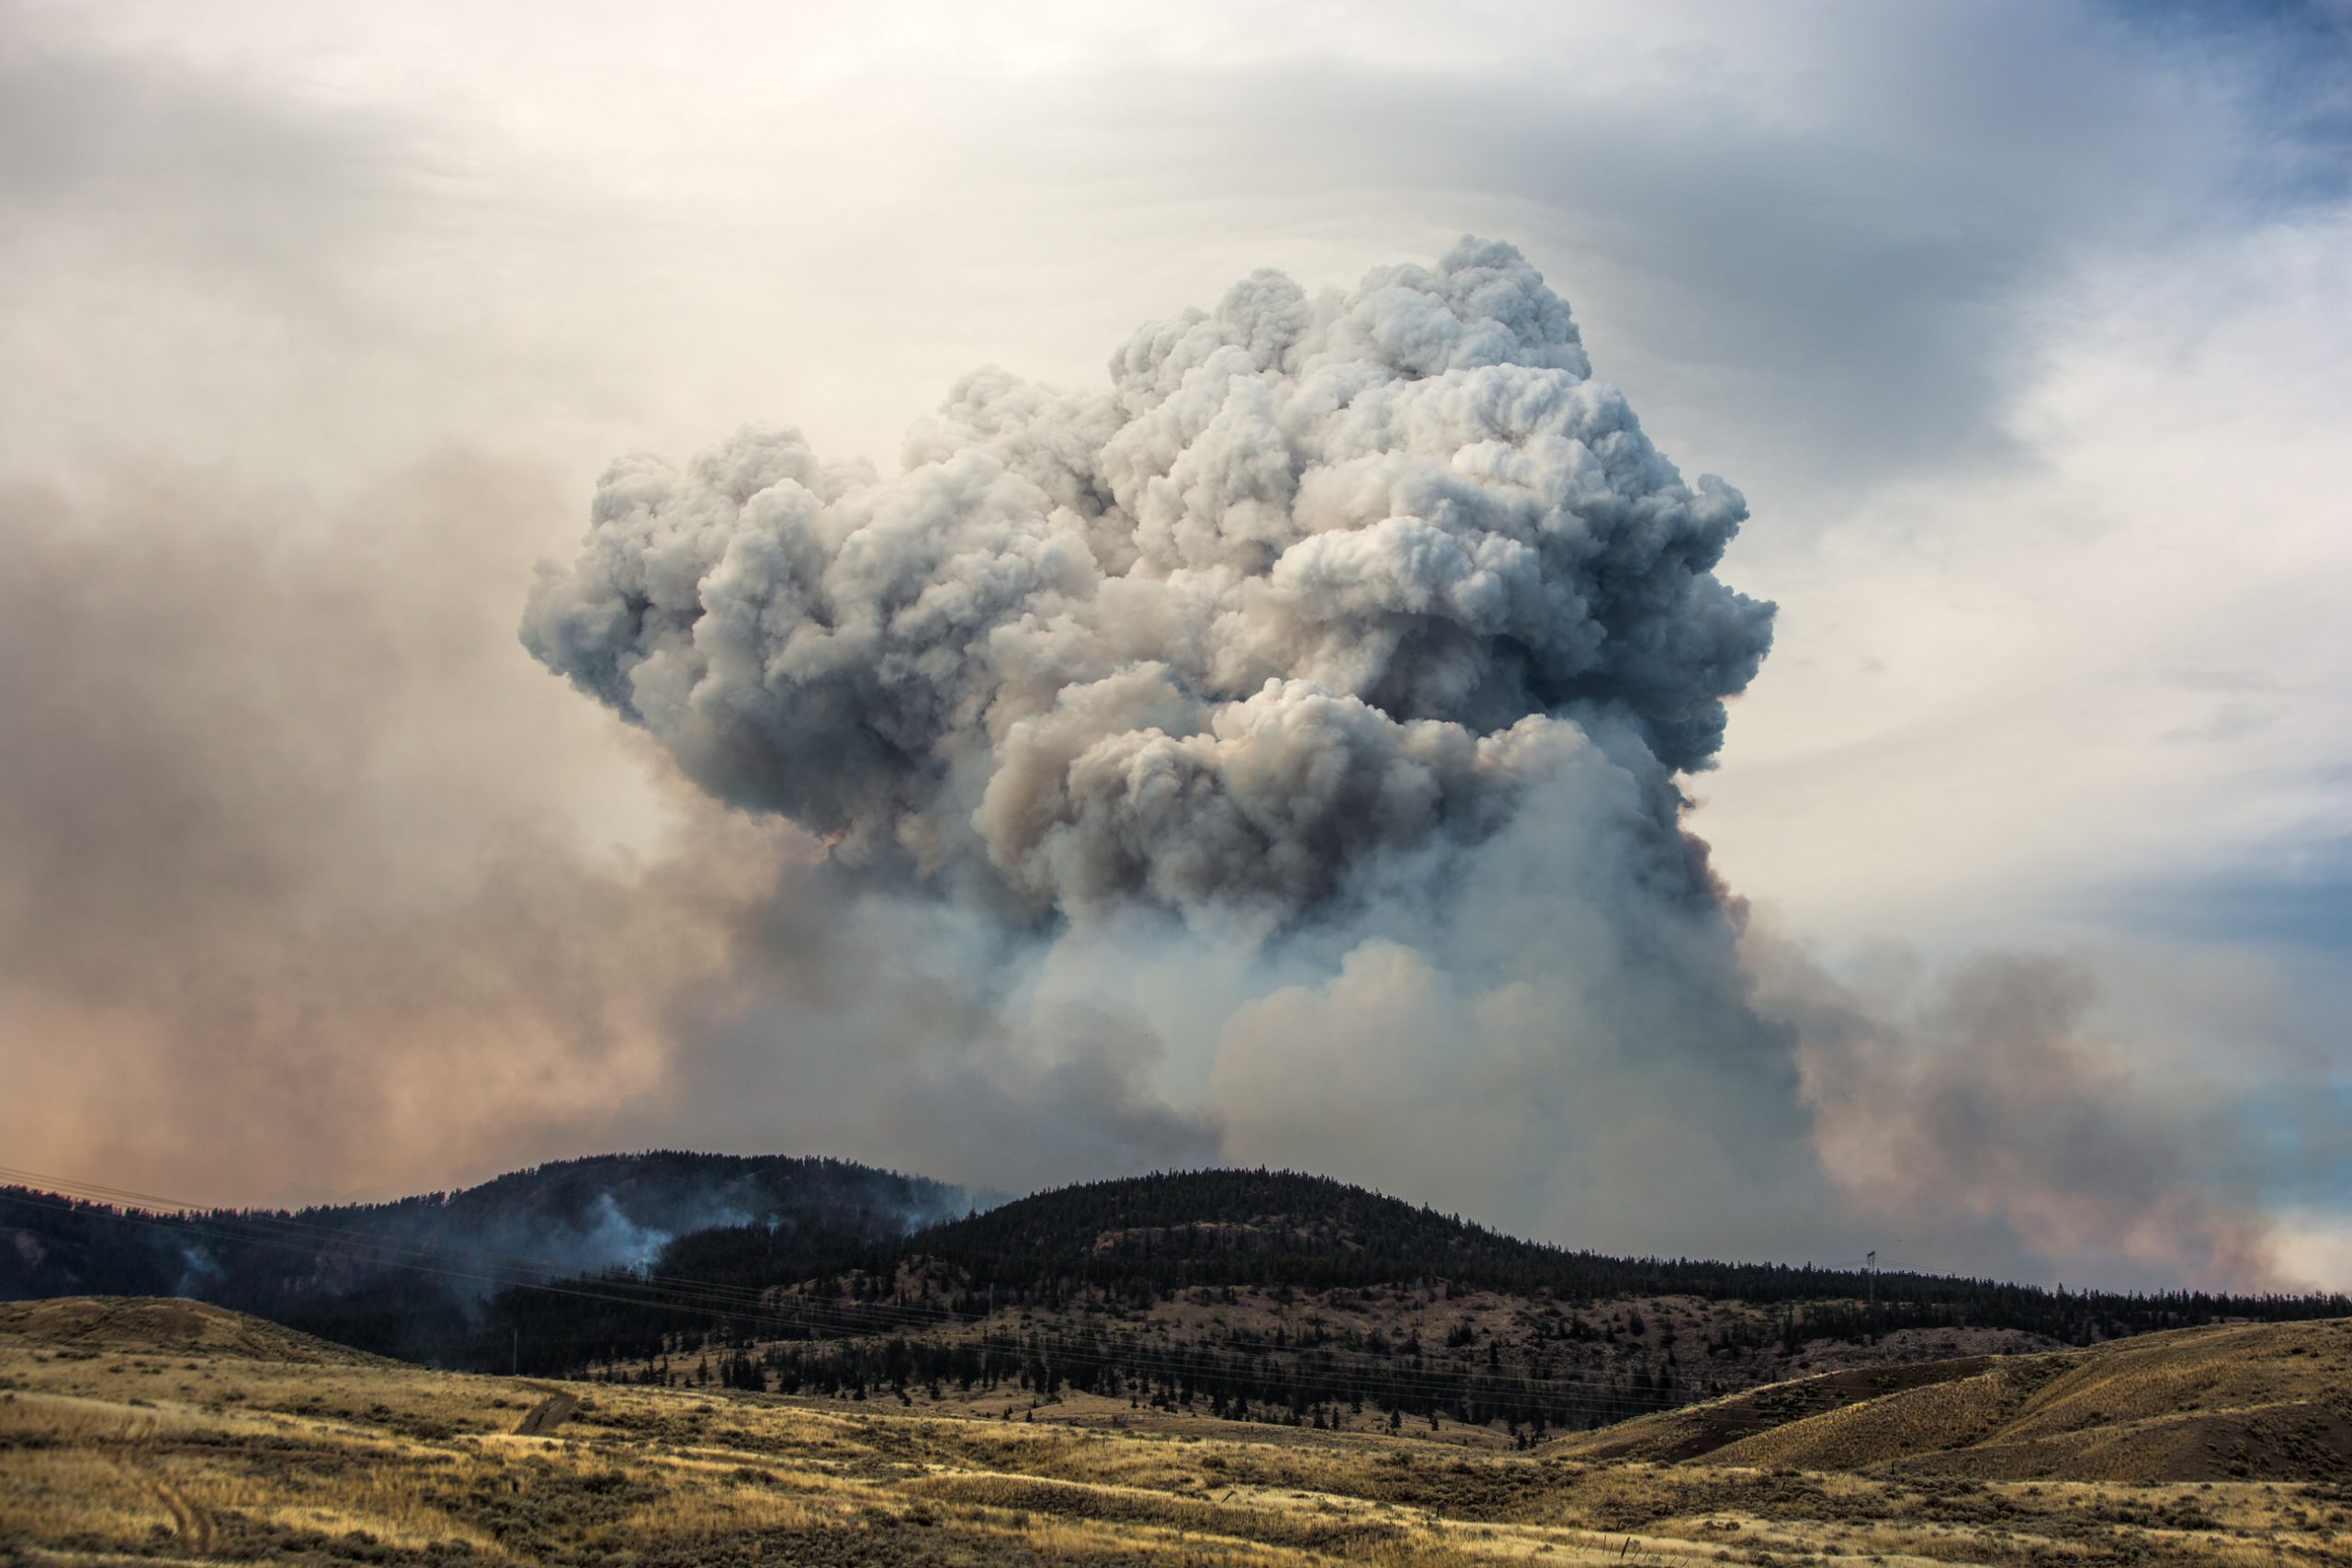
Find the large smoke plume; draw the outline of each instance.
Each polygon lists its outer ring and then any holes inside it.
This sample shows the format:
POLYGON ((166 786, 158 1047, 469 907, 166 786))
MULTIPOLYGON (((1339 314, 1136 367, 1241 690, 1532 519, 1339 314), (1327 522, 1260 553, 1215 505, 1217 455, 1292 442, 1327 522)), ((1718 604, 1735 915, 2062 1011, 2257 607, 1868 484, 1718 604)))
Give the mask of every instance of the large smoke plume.
POLYGON ((711 796, 809 829, 827 856, 693 1022, 744 1106, 822 1101, 939 1126, 967 1169, 1008 1184, 1206 1157, 1305 1166, 1461 1208, 1524 1232, 1609 1249, 1856 1258, 1899 1219, 1911 1247, 2018 1264, 2060 1250, 2108 1279, 2267 1278, 2267 1241, 2242 1192, 2216 1186, 2211 1141, 2160 1138, 2168 1102, 2108 1070, 2064 1008, 2065 965, 1984 966, 1954 984, 1964 1008, 1869 1003, 1746 916, 1682 827, 1686 775, 1707 768, 1770 642, 1773 612, 1713 575, 1747 508, 1719 479, 1686 482, 1590 367, 1566 306, 1510 245, 1466 239, 1434 267, 1396 266, 1320 297, 1261 272, 1203 312, 1148 325, 1114 355, 1107 389, 1060 392, 981 370, 910 436, 898 474, 820 463, 795 433, 750 430, 685 468, 631 457, 604 476, 584 548, 570 569, 543 568, 522 627, 532 653, 658 740, 711 796), (832 1090, 899 1062, 915 1040, 939 1068, 911 1099, 832 1090), (1886 1136, 1951 1154, 1906 1189, 1883 1168, 1886 1136), (2134 1152, 2086 1164, 2036 1150, 2051 1124, 2074 1146, 2134 1152), (2066 1102, 2059 1122, 2023 1115, 2036 1084, 2066 1102), (1022 1156, 1050 1125, 1057 1153, 1022 1156))
POLYGON ((1595 379, 1566 305, 1510 245, 1467 239, 1436 265, 1376 270, 1356 291, 1311 297, 1279 273, 1255 274, 1216 309, 1148 325, 1114 356, 1108 389, 1059 393, 990 369, 967 377, 910 440, 899 475, 820 463, 795 432, 750 430, 682 470, 647 457, 617 463, 600 483, 587 547, 571 569, 541 577, 523 628, 534 654, 665 743, 696 781, 731 803, 786 815, 831 841, 838 860, 954 887, 1012 909, 1080 918, 1126 901, 1285 922, 1363 889, 1404 853, 1491 836, 1530 789, 1596 746, 1639 782, 1657 846, 1674 845, 1675 773, 1708 766, 1723 739, 1724 700, 1752 679, 1769 646, 1772 609, 1727 589, 1712 571, 1746 513, 1739 493, 1711 476, 1690 485, 1648 440, 1620 392, 1595 379))

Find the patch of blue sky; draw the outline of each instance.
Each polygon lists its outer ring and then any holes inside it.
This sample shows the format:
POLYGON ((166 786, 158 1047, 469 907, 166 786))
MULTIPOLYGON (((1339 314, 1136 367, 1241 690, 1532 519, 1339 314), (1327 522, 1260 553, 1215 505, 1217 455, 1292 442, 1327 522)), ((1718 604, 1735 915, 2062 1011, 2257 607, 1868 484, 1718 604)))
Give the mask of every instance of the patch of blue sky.
POLYGON ((2165 51, 2195 61, 2227 80, 2256 135, 2233 194, 2263 213, 2282 214, 2307 208, 2334 206, 2352 197, 2352 5, 2344 0, 2110 0, 2106 8, 2130 29, 2165 51))
POLYGON ((2333 1080, 2250 1086, 2235 1104, 2258 1145, 2262 1168, 2258 1181, 2273 1204, 2336 1212, 2352 1220, 2352 1077, 2338 1077, 2333 1080))
POLYGON ((2101 923, 2145 934, 2277 952, 2283 959, 2352 956, 2352 837, 2340 837, 2304 845, 2250 863, 2177 879, 2140 881, 2102 890, 2080 911, 2101 923))

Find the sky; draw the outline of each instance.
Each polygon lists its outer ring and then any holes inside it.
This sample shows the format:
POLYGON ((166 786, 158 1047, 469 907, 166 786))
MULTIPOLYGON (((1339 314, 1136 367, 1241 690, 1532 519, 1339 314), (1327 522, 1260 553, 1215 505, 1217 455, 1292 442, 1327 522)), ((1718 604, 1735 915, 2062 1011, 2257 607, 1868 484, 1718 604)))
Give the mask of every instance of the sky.
POLYGON ((548 1157, 647 1145, 832 1154, 1004 1190, 1219 1159, 1313 1168, 1570 1246, 1997 1272, 2042 1282, 2352 1287, 2352 634, 2339 602, 2352 576, 2352 10, 2341 5, 918 6, 6 4, 0 19, 0 1144, 17 1167, 213 1203, 288 1202, 439 1190, 548 1157), (1721 750, 1632 803, 1645 773, 1562 762, 1471 842, 1385 841, 1346 865, 1394 875, 1341 909, 1036 892, 1027 909, 881 870, 644 707, 568 686, 548 619, 616 457, 727 452, 743 426, 795 428, 819 459, 882 475, 980 437, 941 403, 978 366, 1096 396, 1131 339, 1266 267, 1351 300, 1372 268, 1437 265, 1466 233, 1510 243, 1567 304, 1591 367, 1682 475, 1722 474, 1747 500, 1718 575, 1776 611, 1760 671, 1731 682, 1721 750), (1693 925, 1627 888, 1624 825, 1658 815, 1705 841, 1723 908, 1693 925))

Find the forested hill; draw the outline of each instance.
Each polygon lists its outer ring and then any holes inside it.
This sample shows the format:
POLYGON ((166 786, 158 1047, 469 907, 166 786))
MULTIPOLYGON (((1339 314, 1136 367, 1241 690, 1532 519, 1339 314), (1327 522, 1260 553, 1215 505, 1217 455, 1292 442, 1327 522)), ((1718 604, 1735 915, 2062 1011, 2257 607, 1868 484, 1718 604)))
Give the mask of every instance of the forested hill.
POLYGON ((794 1277, 758 1227, 696 1233, 668 1250, 655 1278, 587 1280, 578 1295, 514 1290, 494 1299, 481 1343, 493 1359, 531 1370, 637 1382, 684 1381, 833 1398, 1027 1403, 1033 1411, 1070 1393, 1178 1418, 1203 1415, 1331 1426, 1448 1420, 1538 1434, 1673 1406, 1816 1371, 2050 1349, 2227 1318, 2293 1319, 2352 1315, 2344 1297, 2075 1293, 1969 1279, 1681 1259, 1613 1258, 1526 1241, 1329 1179, 1290 1172, 1208 1169, 1062 1188, 915 1232, 794 1277))
POLYGON ((562 1160, 508 1174, 473 1188, 385 1201, 278 1211, 238 1210, 161 1213, 25 1188, 0 1188, 0 1300, 90 1293, 196 1296, 368 1349, 425 1359, 442 1359, 480 1331, 481 1300, 519 1281, 653 1268, 683 1237, 758 1233, 761 1270, 772 1278, 834 1267, 943 1216, 968 1212, 973 1197, 948 1184, 833 1159, 653 1151, 562 1160))
POLYGON ((1046 1192, 910 1235, 870 1271, 879 1277, 926 1260, 951 1269, 970 1292, 1046 1305, 1084 1292, 1140 1303, 1188 1287, 1279 1287, 1308 1292, 1411 1281, 1442 1281, 1452 1288, 1577 1300, 1679 1295, 1757 1304, 1877 1301, 1880 1324, 1951 1324, 2026 1330, 2073 1342, 2234 1317, 2274 1319, 2345 1315, 2352 1306, 2343 1296, 2231 1296, 2188 1291, 2153 1293, 2065 1292, 1979 1279, 1917 1274, 1881 1275, 1814 1267, 1606 1256, 1525 1241, 1329 1178, 1287 1171, 1219 1169, 1160 1174, 1080 1185, 1046 1192))
MULTIPOLYGON (((1010 1307, 1035 1313, 1041 1335, 1086 1320, 1138 1322, 1181 1297, 1255 1292, 1271 1310, 1297 1296, 1371 1314, 1354 1332, 1373 1344, 1374 1316, 1419 1317, 1469 1292, 1510 1298, 1546 1325, 1507 1346, 1532 1370, 1555 1355, 1545 1336, 1610 1333, 1595 1303, 1620 1303, 1628 1342, 1643 1339, 1631 1303, 1673 1298, 1744 1305, 1705 1329, 1718 1348, 1770 1338, 1785 1357, 1817 1340, 1872 1345, 1889 1332, 2012 1330, 2074 1344, 2232 1317, 2273 1320, 2352 1314, 2345 1298, 2059 1292, 1981 1280, 1679 1259, 1612 1258, 1522 1240, 1363 1189, 1301 1173, 1224 1169, 1153 1175, 1049 1190, 979 1213, 963 1189, 841 1161, 656 1152, 545 1164, 458 1192, 290 1212, 151 1213, 20 1189, 0 1189, 0 1299, 92 1293, 196 1296, 367 1349, 452 1366, 639 1364, 689 1337, 736 1346, 798 1337, 819 1345, 875 1335, 955 1334, 1010 1307)), ((1662 1343, 1656 1375, 1682 1378, 1662 1343)))

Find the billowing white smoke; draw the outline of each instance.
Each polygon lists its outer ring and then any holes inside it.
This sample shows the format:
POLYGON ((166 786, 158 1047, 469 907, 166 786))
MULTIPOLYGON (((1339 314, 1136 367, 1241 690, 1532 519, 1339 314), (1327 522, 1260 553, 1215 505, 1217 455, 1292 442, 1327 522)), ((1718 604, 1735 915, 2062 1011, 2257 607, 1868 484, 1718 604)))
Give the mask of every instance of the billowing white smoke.
POLYGON ((900 474, 820 464, 796 433, 750 430, 682 471, 653 458, 625 459, 603 478, 580 558, 537 582, 522 631, 534 655, 661 739, 702 785, 736 805, 782 813, 832 841, 837 860, 951 887, 1001 909, 1081 919, 1121 902, 1258 917, 1278 926, 1355 891, 1408 851, 1483 840, 1507 822, 1531 785, 1596 746, 1640 782, 1659 863, 1682 864, 1672 774, 1707 766, 1722 741, 1724 698, 1747 685, 1770 645, 1771 613, 1711 574, 1746 507, 1720 479, 1688 484, 1649 442, 1618 391, 1594 380, 1566 307, 1510 245, 1466 239, 1437 265, 1375 270, 1356 291, 1308 295, 1271 271, 1237 285, 1218 309, 1147 326, 1114 356, 1108 390, 1053 392, 989 368, 967 377, 909 442, 900 474))

